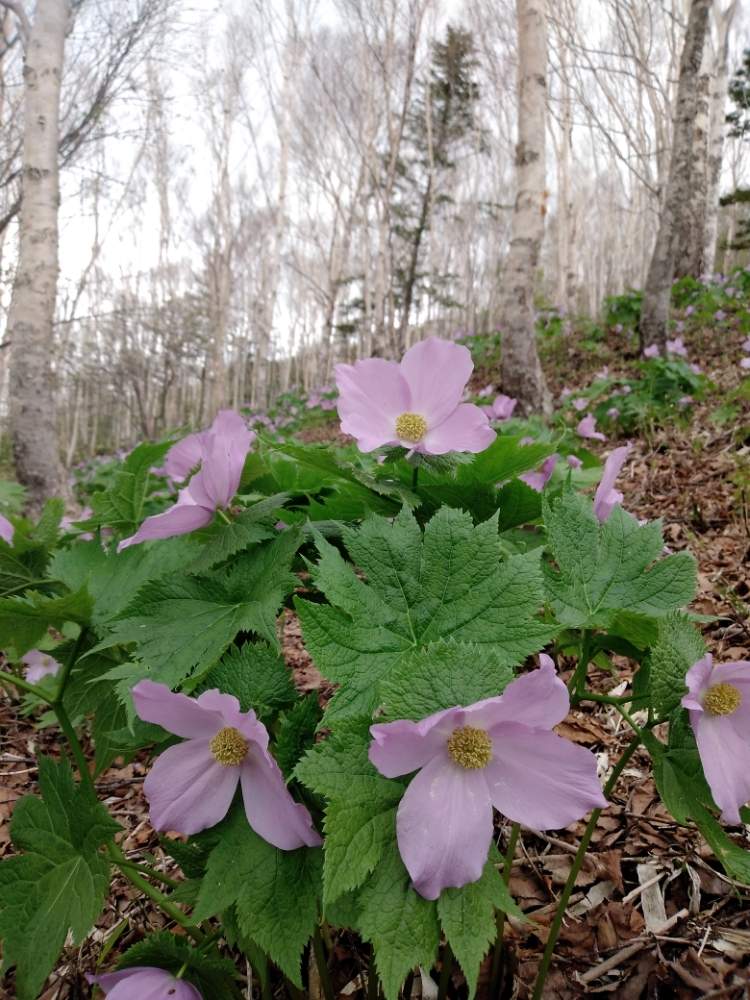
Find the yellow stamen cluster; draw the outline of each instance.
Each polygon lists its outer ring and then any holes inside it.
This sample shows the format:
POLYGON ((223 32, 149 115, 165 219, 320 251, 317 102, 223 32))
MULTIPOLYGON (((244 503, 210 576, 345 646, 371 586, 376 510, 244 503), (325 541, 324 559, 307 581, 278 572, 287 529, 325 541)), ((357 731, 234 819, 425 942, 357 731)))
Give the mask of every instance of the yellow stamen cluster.
POLYGON ((395 424, 396 433, 400 440, 415 444, 422 440, 428 429, 427 421, 421 415, 409 412, 405 412, 397 417, 395 424))
POLYGON ((487 731, 473 727, 467 726, 455 730, 447 740, 448 751, 453 760, 462 767, 468 769, 480 769, 486 767, 492 758, 492 743, 487 731))
POLYGON ((220 729, 210 742, 209 748, 215 760, 225 766, 235 766, 240 764, 244 759, 248 751, 247 741, 235 727, 225 727, 220 729))
POLYGON ((742 700, 740 691, 733 685, 726 683, 719 683, 709 688, 703 699, 703 708, 712 715, 719 716, 732 715, 739 707, 742 700))

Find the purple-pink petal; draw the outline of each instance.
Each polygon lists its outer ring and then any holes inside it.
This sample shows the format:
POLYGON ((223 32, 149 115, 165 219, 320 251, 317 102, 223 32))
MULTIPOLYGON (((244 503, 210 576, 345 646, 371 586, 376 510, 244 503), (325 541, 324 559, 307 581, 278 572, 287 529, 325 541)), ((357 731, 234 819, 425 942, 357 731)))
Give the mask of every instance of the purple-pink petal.
POLYGON ((369 759, 379 772, 390 779, 410 773, 422 767, 442 748, 453 729, 461 723, 457 721, 464 709, 456 707, 434 713, 417 722, 405 720, 376 724, 370 727, 370 733, 373 738, 369 751, 369 759))
POLYGON ((228 812, 240 778, 240 766, 222 765, 215 760, 210 750, 210 739, 191 739, 166 749, 156 760, 144 782, 144 792, 149 802, 151 823, 158 832, 172 830, 185 835, 191 835, 218 824, 228 812))
POLYGON ((616 505, 622 502, 623 494, 613 487, 622 468, 630 453, 632 446, 628 444, 612 451, 606 460, 602 476, 594 497, 594 513, 601 524, 608 519, 616 505))
MULTIPOLYGON (((174 734, 187 739, 211 739, 222 726, 226 724, 220 710, 214 704, 201 701, 205 694, 198 699, 191 698, 181 693, 173 693, 166 685, 145 679, 138 682, 132 689, 132 696, 136 712, 143 721, 155 724, 174 734)), ((239 710, 239 704, 233 696, 221 695, 222 698, 229 698, 239 710)))
POLYGON ((244 806, 249 825, 259 836, 281 850, 293 850, 304 846, 315 847, 322 845, 322 839, 313 826, 311 817, 305 806, 294 801, 286 785, 280 768, 269 752, 251 744, 247 756, 240 766, 240 775, 244 806))
MULTIPOLYGON (((474 367, 470 351, 464 346, 434 337, 430 337, 413 345, 404 355, 400 363, 400 370, 408 385, 410 393, 410 411, 422 415, 431 428, 446 421, 460 403, 463 393, 474 367)), ((459 450, 473 450, 468 447, 459 450)))
POLYGON ((10 521, 7 518, 0 514, 0 538, 9 545, 12 545, 14 534, 14 527, 10 521))
POLYGON ((202 463, 204 442, 208 431, 201 431, 189 435, 173 445, 167 453, 164 463, 164 473, 177 482, 183 482, 192 471, 196 469, 202 463))
POLYGON ((438 426, 431 426, 417 448, 418 451, 430 454, 443 454, 454 451, 477 453, 486 449, 496 439, 496 433, 489 424, 485 411, 473 404, 460 404, 438 426))
POLYGON ((596 431, 596 420, 594 416, 590 414, 582 419, 577 426, 577 432, 583 439, 593 439, 601 441, 605 441, 606 437, 603 433, 596 431))
POLYGON ((339 394, 337 405, 342 431, 356 438, 359 449, 366 452, 387 444, 396 444, 395 421, 400 414, 408 412, 411 404, 409 388, 396 363, 377 358, 370 358, 351 365, 341 364, 336 365, 335 373, 339 394))
POLYGON ((540 468, 537 470, 523 474, 518 477, 520 479, 537 492, 542 492, 552 475, 559 456, 555 454, 546 459, 540 468))
POLYGON ((522 724, 506 723, 492 730, 493 757, 485 770, 490 795, 494 806, 507 818, 538 830, 562 828, 579 819, 593 808, 602 808, 607 805, 597 776, 596 759, 591 752, 545 729, 532 729, 522 724))
POLYGON ((644 349, 643 353, 644 357, 649 358, 655 358, 659 356, 659 348, 657 344, 651 344, 644 349))
POLYGON ((519 723, 531 728, 551 729, 566 717, 570 706, 568 690, 558 675, 552 660, 547 654, 541 654, 538 668, 516 678, 508 684, 501 695, 466 709, 467 723, 490 731, 496 726, 508 723, 519 723))
POLYGON ((211 500, 213 508, 227 507, 238 490, 246 457, 255 435, 248 428, 242 417, 232 410, 222 410, 217 414, 204 442, 204 454, 200 474, 202 484, 211 500))
POLYGON ((177 503, 163 513, 146 518, 134 535, 120 541, 117 548, 118 552, 135 544, 150 540, 163 539, 189 533, 207 525, 213 520, 214 510, 186 502, 181 499, 177 503))
POLYGON ((706 712, 700 713, 690 710, 690 716, 705 776, 715 802, 720 809, 725 822, 735 824, 740 822, 739 808, 750 801, 750 735, 747 731, 740 733, 733 721, 733 715, 715 716, 706 712))
POLYGON ((25 664, 24 676, 29 683, 36 684, 46 676, 55 676, 60 668, 61 664, 47 653, 35 649, 30 651, 21 657, 21 662, 25 664))
POLYGON ((178 979, 169 971, 154 967, 134 966, 117 972, 92 975, 87 974, 86 978, 89 983, 98 985, 104 992, 108 1000, 204 1000, 196 987, 182 979, 178 979))
POLYGON ((492 405, 491 410, 493 418, 500 421, 508 419, 511 417, 517 405, 517 399, 508 396, 504 394, 500 394, 495 399, 492 405))
POLYGON ((480 878, 487 859, 493 831, 493 814, 483 770, 465 770, 452 762, 445 747, 412 780, 399 805, 396 826, 399 852, 418 893, 428 899, 436 899, 444 888, 462 886, 480 878))

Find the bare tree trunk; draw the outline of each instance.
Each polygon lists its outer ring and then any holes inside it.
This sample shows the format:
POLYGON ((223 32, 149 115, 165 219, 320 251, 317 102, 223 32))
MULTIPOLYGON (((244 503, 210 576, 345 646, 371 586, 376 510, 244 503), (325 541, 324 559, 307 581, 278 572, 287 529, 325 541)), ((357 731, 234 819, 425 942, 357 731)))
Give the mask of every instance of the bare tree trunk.
POLYGON ((689 203, 694 132, 698 101, 699 74, 707 32, 711 0, 692 0, 681 60, 674 120, 672 152, 666 195, 660 218, 656 241, 645 286, 640 329, 641 345, 646 346, 654 343, 665 351, 668 326, 671 288, 675 270, 675 259, 680 246, 685 246, 685 217, 684 206, 689 203))
POLYGON ((703 256, 705 243, 706 211, 708 188, 708 162, 709 106, 709 86, 710 78, 706 47, 704 47, 702 68, 696 82, 695 115, 693 129, 691 167, 688 201, 683 205, 682 223, 677 235, 677 245, 680 249, 675 258, 675 269, 674 278, 681 278, 686 276, 699 277, 704 271, 703 256))
POLYGON ((729 45, 729 33, 738 5, 738 0, 731 0, 726 9, 716 13, 718 35, 713 76, 709 97, 709 128, 705 231, 704 235, 703 268, 706 273, 713 272, 715 262, 719 215, 719 191, 725 132, 725 108, 729 76, 728 67, 729 45))
POLYGON ((58 277, 58 219, 59 197, 58 158, 60 92, 65 38, 70 16, 69 0, 38 0, 26 45, 24 75, 23 197, 20 218, 19 254, 8 319, 8 329, 11 342, 10 375, 10 411, 13 454, 17 477, 27 489, 29 512, 38 513, 46 498, 63 490, 63 479, 58 444, 52 365, 55 309, 58 277))
POLYGON ((502 379, 504 391, 518 399, 520 410, 526 414, 536 411, 551 412, 551 401, 536 349, 533 297, 534 283, 544 231, 546 210, 545 165, 547 38, 545 0, 517 0, 518 48, 518 140, 515 159, 517 187, 509 252, 503 276, 504 290, 501 312, 502 348, 502 379))

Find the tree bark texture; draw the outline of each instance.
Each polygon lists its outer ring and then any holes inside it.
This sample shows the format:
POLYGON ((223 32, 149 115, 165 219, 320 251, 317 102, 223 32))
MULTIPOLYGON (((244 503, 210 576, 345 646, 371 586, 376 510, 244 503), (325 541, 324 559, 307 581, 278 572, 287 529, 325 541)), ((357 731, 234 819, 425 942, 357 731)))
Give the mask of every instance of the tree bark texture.
POLYGON ((46 498, 62 491, 63 481, 58 441, 52 360, 54 352, 54 322, 58 275, 58 219, 59 197, 58 158, 60 94, 65 38, 70 16, 69 0, 38 0, 25 54, 24 71, 24 119, 22 197, 18 261, 8 317, 8 328, 11 350, 9 380, 12 447, 17 478, 27 488, 29 513, 37 514, 46 498))
POLYGON ((537 352, 534 311, 534 285, 544 231, 546 213, 545 158, 547 64, 547 34, 545 0, 517 0, 518 50, 518 138, 515 161, 517 190, 513 214, 510 247, 503 275, 501 318, 502 344, 502 391, 516 398, 522 413, 551 412, 551 402, 537 352))
POLYGON ((674 119, 672 154, 666 192, 660 216, 658 232, 645 286, 640 329, 642 347, 657 344, 662 352, 666 350, 671 292, 677 255, 682 252, 689 239, 690 213, 685 209, 691 203, 691 181, 694 152, 695 126, 699 102, 700 72, 708 28, 711 0, 692 0, 681 59, 674 119))

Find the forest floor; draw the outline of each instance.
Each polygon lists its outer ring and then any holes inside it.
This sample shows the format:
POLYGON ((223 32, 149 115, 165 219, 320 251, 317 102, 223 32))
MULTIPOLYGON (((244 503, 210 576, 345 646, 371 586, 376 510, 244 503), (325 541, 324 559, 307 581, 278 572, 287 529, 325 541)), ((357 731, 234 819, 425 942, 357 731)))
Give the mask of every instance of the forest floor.
MULTIPOLYGON (((677 825, 659 802, 646 753, 636 752, 615 789, 612 806, 600 817, 586 863, 575 885, 544 996, 556 1000, 604 993, 619 1000, 643 998, 739 998, 748 996, 750 981, 750 893, 724 876, 707 845, 694 830, 677 825)), ((719 344, 709 330, 686 337, 691 359, 699 361, 719 389, 706 402, 695 407, 689 422, 633 437, 634 451, 618 484, 627 510, 641 518, 663 517, 666 541, 671 550, 691 549, 699 564, 699 593, 693 610, 713 618, 703 627, 710 650, 722 660, 747 658, 750 647, 750 531, 746 498, 737 474, 742 455, 749 451, 736 422, 721 424, 711 417, 724 394, 739 382, 740 336, 727 333, 719 344)), ((505 976, 502 997, 526 997, 534 979, 559 893, 567 877, 584 824, 579 823, 552 836, 521 832, 509 887, 531 921, 506 925, 505 976)), ((72 1000, 91 996, 83 975, 94 968, 106 941, 117 931, 115 954, 164 923, 164 917, 124 881, 118 881, 96 930, 80 949, 69 947, 41 1000, 72 1000)), ((59 753, 55 730, 40 730, 33 719, 19 717, 11 695, 0 694, 0 856, 10 852, 8 821, 16 798, 35 789, 35 753, 59 753)), ((146 861, 173 875, 149 824, 142 789, 145 768, 137 761, 106 772, 96 783, 116 819, 130 832, 122 844, 129 858, 146 861)), ((618 714, 612 706, 583 704, 559 727, 567 737, 596 752, 603 773, 618 759, 628 739, 618 714)), ((618 371, 614 342, 595 353, 580 350, 574 337, 548 367, 553 390, 585 386, 604 361, 618 371)), ((344 934, 334 944, 331 972, 337 997, 365 997, 366 949, 344 934)), ((331 692, 303 648, 297 620, 287 611, 283 631, 284 654, 301 690, 317 690, 323 701, 331 692)), ((599 691, 619 693, 631 680, 631 665, 622 659, 615 675, 601 670, 595 677, 599 691)), ((416 977, 412 996, 435 997, 434 983, 416 977)), ((489 997, 487 962, 478 986, 480 1000, 489 997)), ((317 975, 311 965, 309 997, 320 997, 317 975)), ((750 849, 748 830, 733 833, 737 842, 750 849)), ((456 969, 453 996, 464 996, 460 974, 456 969)), ((493 372, 477 372, 476 386, 492 381, 493 372)), ((574 663, 559 663, 564 676, 574 663)), ((280 982, 275 995, 285 996, 280 982)))

